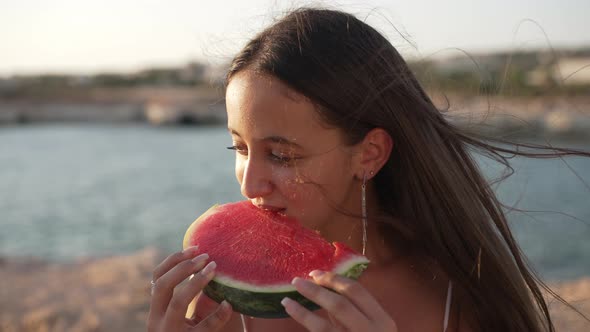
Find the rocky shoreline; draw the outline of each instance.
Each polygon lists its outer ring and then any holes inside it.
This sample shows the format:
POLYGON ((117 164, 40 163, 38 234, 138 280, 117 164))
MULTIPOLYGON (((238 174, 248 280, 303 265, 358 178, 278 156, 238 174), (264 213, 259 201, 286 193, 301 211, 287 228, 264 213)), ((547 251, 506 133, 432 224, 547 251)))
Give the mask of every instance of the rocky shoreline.
MULTIPOLYGON (((149 308, 149 284, 152 269, 165 255, 152 248, 145 249, 128 255, 101 258, 81 259, 75 262, 61 263, 51 263, 31 258, 0 258, 0 332, 31 332, 70 331, 74 332, 105 331, 145 331, 145 322, 149 308)), ((588 317, 590 317, 590 275, 588 277, 566 282, 551 283, 552 289, 588 317)), ((556 300, 549 299, 550 309, 558 331, 581 332, 590 330, 590 322, 585 320, 578 314, 556 300)))
POLYGON ((504 137, 537 137, 567 139, 590 139, 590 96, 577 96, 573 97, 563 96, 527 97, 474 96, 440 95, 432 94, 433 101, 444 113, 448 120, 462 128, 475 132, 504 137))
POLYGON ((40 93, 32 96, 6 99, 0 98, 0 125, 16 125, 40 123, 70 122, 87 123, 115 123, 144 122, 157 125, 205 124, 225 122, 224 104, 220 92, 212 87, 193 88, 187 87, 143 87, 141 88, 100 88, 53 92, 44 94, 40 93))
MULTIPOLYGON (((70 122, 85 123, 147 123, 153 125, 179 125, 224 124, 226 120, 223 98, 217 90, 198 90, 186 88, 143 88, 118 91, 105 90, 87 91, 76 96, 39 97, 33 100, 18 99, 6 100, 0 99, 0 125, 17 125, 41 123, 70 122)), ((480 133, 514 136, 540 136, 552 138, 590 138, 590 96, 549 96, 537 97, 471 96, 446 95, 431 93, 432 99, 440 109, 449 109, 445 114, 449 120, 461 127, 480 133)))

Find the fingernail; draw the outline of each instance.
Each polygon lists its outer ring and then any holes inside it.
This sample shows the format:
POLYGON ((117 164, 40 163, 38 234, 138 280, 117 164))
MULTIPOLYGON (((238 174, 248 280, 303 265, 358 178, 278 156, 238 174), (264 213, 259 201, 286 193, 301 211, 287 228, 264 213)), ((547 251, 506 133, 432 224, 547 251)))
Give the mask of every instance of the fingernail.
POLYGON ((292 303, 293 301, 293 300, 287 297, 286 297, 282 299, 280 303, 285 307, 292 303))
POLYGON ((306 289, 309 287, 312 282, 299 277, 295 277, 292 281, 292 284, 296 286, 297 287, 306 289))
POLYGON ((203 261, 207 260, 209 257, 209 255, 205 253, 200 255, 199 255, 192 259, 193 262, 197 263, 201 263, 203 261))
POLYGON ((321 276, 325 274, 325 272, 323 271, 318 270, 315 270, 311 271, 308 275, 311 277, 316 278, 321 276))
POLYGON ((216 267, 216 263, 213 261, 212 261, 208 263, 202 271, 201 269, 201 274, 207 277, 210 277, 216 267))
POLYGON ((196 252, 198 249, 198 245, 194 246, 193 246, 185 248, 182 252, 183 253, 189 253, 196 252))
POLYGON ((227 310, 231 309, 231 305, 225 300, 224 299, 221 303, 221 305, 223 308, 223 309, 227 310))

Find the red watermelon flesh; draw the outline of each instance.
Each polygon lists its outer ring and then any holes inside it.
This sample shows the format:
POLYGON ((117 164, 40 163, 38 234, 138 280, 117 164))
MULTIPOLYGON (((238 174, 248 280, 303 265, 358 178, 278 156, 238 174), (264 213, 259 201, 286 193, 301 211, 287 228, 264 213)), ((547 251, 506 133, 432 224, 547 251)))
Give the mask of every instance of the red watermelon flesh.
POLYGON ((214 214, 205 213, 190 234, 187 230, 188 242, 184 246, 199 245, 199 251, 206 252, 217 264, 217 277, 226 277, 238 281, 246 281, 251 286, 261 286, 265 288, 276 286, 283 286, 297 276, 306 278, 310 271, 317 269, 327 271, 335 270, 340 263, 350 263, 351 258, 356 262, 361 256, 345 245, 337 242, 332 245, 315 232, 303 227, 295 220, 276 213, 259 209, 248 201, 243 201, 214 207, 214 214))
POLYGON ((297 292, 291 282, 294 277, 309 278, 308 273, 314 270, 330 271, 354 279, 358 278, 369 262, 366 258, 343 244, 337 242, 330 244, 317 233, 303 227, 295 220, 279 214, 257 208, 248 201, 213 206, 195 221, 187 230, 183 242, 183 248, 198 245, 200 252, 207 253, 217 264, 215 278, 204 288, 204 293, 217 302, 227 300, 232 306, 234 310, 250 316, 266 318, 288 317, 280 302, 285 296, 295 300, 309 309, 318 309, 316 305, 297 292))

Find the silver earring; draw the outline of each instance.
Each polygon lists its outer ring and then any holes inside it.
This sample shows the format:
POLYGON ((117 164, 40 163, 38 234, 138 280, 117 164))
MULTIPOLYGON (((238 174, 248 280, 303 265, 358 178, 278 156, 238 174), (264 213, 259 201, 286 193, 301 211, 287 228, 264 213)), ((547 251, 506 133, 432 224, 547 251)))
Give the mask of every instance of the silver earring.
POLYGON ((364 256, 366 251, 367 235, 367 221, 366 200, 366 185, 367 177, 365 172, 363 175, 363 180, 361 188, 361 208, 362 218, 363 236, 362 249, 362 253, 364 256))

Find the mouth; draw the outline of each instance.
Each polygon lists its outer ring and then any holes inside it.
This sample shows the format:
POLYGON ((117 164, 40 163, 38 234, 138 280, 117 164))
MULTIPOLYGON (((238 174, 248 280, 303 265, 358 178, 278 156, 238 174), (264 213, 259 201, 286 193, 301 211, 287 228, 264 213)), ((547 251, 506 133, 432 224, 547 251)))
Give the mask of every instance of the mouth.
POLYGON ((286 210, 286 208, 277 207, 269 205, 258 204, 257 207, 263 210, 268 211, 270 212, 284 215, 286 210))

